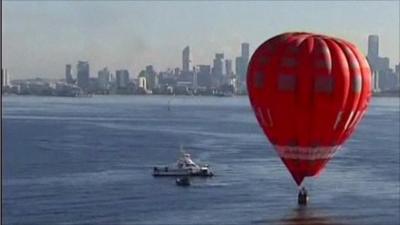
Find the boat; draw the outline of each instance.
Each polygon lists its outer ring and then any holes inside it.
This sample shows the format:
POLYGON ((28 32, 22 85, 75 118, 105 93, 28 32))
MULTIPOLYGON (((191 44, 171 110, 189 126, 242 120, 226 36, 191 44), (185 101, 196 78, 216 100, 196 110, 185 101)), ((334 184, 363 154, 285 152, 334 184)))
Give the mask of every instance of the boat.
POLYGON ((190 180, 188 176, 184 176, 184 177, 177 178, 176 180, 176 184, 179 186, 190 186, 191 182, 190 184, 190 180))
POLYGON ((153 176, 180 176, 178 177, 187 176, 210 177, 214 175, 207 164, 203 165, 199 165, 193 162, 191 158, 190 154, 181 151, 183 155, 179 158, 174 166, 167 166, 157 167, 157 166, 153 168, 153 176))
POLYGON ((215 94, 215 96, 220 97, 233 97, 233 93, 231 92, 219 92, 215 94))

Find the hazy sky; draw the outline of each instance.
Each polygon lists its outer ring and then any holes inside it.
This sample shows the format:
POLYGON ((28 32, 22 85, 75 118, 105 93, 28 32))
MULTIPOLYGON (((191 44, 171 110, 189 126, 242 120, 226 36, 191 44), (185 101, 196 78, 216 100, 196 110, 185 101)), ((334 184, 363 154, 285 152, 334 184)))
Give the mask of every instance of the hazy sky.
POLYGON ((212 60, 216 52, 224 52, 226 58, 233 59, 240 54, 240 42, 250 42, 251 52, 263 42, 276 34, 289 31, 307 31, 327 34, 344 38, 356 44, 366 55, 367 45, 367 35, 377 33, 380 37, 380 55, 389 57, 392 65, 399 62, 399 1, 376 2, 364 1, 308 2, 304 1, 292 2, 288 1, 282 2, 275 1, 257 2, 246 1, 240 2, 180 2, 176 1, 166 2, 101 1, 97 2, 87 1, 58 2, 54 1, 39 2, 29 1, 19 2, 3 1, 2 36, 2 63, 10 72, 12 79, 33 77, 64 78, 65 64, 73 64, 74 70, 78 60, 89 60, 91 76, 97 76, 97 71, 107 65, 111 70, 127 69, 135 76, 148 64, 154 65, 157 71, 181 66, 181 52, 186 45, 190 45, 194 64, 212 64, 212 60))

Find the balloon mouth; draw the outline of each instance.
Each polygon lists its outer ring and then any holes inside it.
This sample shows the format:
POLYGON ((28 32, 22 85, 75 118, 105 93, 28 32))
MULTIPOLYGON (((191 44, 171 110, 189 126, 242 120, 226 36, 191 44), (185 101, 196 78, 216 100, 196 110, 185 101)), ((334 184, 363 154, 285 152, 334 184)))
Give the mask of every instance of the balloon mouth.
POLYGON ((303 175, 294 175, 292 174, 293 177, 295 181, 298 186, 302 186, 301 185, 304 180, 305 176, 303 175))
POLYGON ((318 176, 323 172, 326 165, 329 161, 330 159, 307 160, 289 159, 285 158, 281 158, 281 159, 289 171, 297 185, 300 186, 306 177, 313 177, 318 176))
POLYGON ((289 146, 284 146, 274 145, 275 149, 283 162, 291 174, 294 180, 299 187, 306 177, 319 176, 323 171, 326 165, 329 161, 340 148, 340 146, 309 147, 289 146))

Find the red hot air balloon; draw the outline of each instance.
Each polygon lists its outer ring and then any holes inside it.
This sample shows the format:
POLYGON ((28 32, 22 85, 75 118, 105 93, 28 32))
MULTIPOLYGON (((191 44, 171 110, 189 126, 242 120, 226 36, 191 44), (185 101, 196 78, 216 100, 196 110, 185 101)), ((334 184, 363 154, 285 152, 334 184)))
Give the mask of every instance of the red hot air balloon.
POLYGON ((309 33, 294 33, 284 33, 271 38, 258 47, 250 61, 247 76, 247 85, 250 101, 259 124, 299 186, 305 177, 317 175, 323 169, 334 154, 352 133, 366 111, 371 95, 371 73, 369 65, 362 53, 358 50, 356 46, 342 39, 309 33))

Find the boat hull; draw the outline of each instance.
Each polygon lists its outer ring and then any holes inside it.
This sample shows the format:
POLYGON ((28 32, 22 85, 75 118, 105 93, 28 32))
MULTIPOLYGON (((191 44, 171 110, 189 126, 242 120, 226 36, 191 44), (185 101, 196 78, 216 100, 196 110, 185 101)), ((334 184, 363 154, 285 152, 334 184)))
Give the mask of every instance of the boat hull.
POLYGON ((158 168, 154 168, 153 172, 153 176, 157 177, 164 176, 170 176, 174 177, 179 176, 190 176, 207 177, 211 177, 215 174, 211 173, 213 172, 201 170, 197 171, 180 170, 172 169, 158 168))

